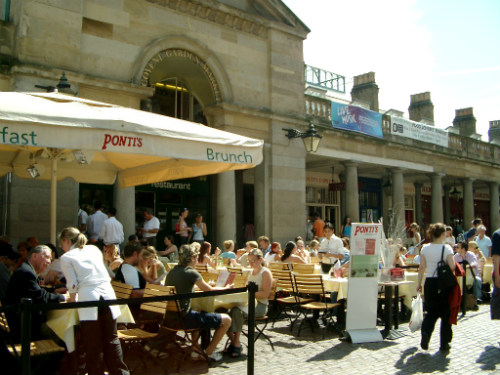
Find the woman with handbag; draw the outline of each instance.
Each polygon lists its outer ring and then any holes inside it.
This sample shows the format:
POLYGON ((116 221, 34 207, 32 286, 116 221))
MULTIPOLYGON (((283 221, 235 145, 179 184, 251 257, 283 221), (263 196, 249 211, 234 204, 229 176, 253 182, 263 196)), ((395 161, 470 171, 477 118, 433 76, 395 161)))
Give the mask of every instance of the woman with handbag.
POLYGON ((452 332, 451 325, 449 321, 450 315, 450 311, 449 296, 453 286, 446 282, 446 280, 453 279, 455 275, 451 275, 455 269, 455 264, 453 256, 453 250, 449 245, 445 244, 445 234, 446 228, 444 224, 440 223, 430 224, 427 233, 432 242, 423 246, 420 255, 420 263, 417 286, 417 292, 422 292, 422 280, 425 271, 426 275, 424 290, 424 305, 426 312, 422 325, 421 332, 421 349, 428 350, 429 342, 437 319, 441 317, 441 329, 440 334, 441 340, 440 350, 445 352, 449 351, 452 337, 452 332))

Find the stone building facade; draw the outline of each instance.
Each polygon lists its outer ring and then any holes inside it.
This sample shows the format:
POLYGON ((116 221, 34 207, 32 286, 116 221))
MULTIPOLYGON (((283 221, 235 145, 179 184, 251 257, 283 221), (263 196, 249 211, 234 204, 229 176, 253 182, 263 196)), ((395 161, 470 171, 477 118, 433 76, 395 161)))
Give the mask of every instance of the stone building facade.
MULTIPOLYGON (((165 235, 172 231, 179 209, 185 206, 204 215, 209 225, 209 240, 220 245, 223 240, 231 238, 240 241, 266 233, 272 240, 284 242, 298 235, 308 237, 307 221, 310 213, 318 211, 339 229, 341 218, 347 214, 356 220, 374 219, 371 205, 377 204, 378 217, 393 217, 425 223, 427 212, 433 222, 451 217, 447 190, 456 185, 462 192, 463 219, 466 223, 475 216, 474 193, 481 193, 490 204, 488 215, 492 227, 498 227, 498 182, 500 178, 500 154, 498 146, 473 139, 466 134, 450 134, 450 147, 445 148, 395 137, 387 130, 390 125, 384 120, 384 140, 332 129, 329 97, 305 94, 303 42, 310 30, 280 0, 18 0, 11 3, 9 19, 0 22, 0 91, 40 91, 35 86, 55 86, 63 71, 78 96, 174 116, 265 141, 264 162, 252 170, 225 173, 191 180, 125 189, 79 184, 67 179, 58 185, 58 228, 75 224, 78 203, 90 204, 98 198, 118 208, 118 220, 123 223, 127 235, 133 233, 142 207, 153 207, 162 224, 165 235), (283 128, 306 130, 309 118, 313 120, 323 136, 317 153, 307 153, 299 140, 286 138, 283 128), (344 189, 331 190, 330 184, 344 183, 344 189), (390 193, 381 191, 390 184, 390 193), (360 180, 366 191, 358 189, 360 180)), ((7 174, 2 179, 2 234, 7 234, 15 242, 35 234, 43 241, 48 240, 48 185, 41 181, 22 180, 7 174)), ((374 72, 356 77, 352 97, 378 112, 378 90, 374 72)), ((419 116, 418 121, 433 120, 431 96, 418 94, 410 103, 410 117, 419 116)))

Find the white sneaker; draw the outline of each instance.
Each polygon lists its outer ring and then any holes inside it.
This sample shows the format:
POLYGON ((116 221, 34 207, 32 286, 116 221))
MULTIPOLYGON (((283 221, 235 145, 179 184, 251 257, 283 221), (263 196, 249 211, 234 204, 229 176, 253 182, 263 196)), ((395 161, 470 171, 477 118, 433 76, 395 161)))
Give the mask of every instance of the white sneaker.
POLYGON ((212 360, 217 362, 221 360, 222 360, 223 356, 221 352, 213 352, 212 354, 208 355, 208 358, 212 359, 212 360))

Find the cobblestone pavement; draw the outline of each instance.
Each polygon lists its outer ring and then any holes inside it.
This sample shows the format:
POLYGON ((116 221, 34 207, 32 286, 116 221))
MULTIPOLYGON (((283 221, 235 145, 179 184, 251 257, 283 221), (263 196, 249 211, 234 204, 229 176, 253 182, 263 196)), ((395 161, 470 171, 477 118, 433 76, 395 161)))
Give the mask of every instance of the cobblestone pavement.
MULTIPOLYGON (((466 316, 460 319, 458 325, 453 327, 453 335, 452 348, 448 355, 439 352, 439 320, 430 343, 429 351, 425 352, 419 348, 420 338, 420 331, 413 333, 409 331, 407 322, 400 325, 402 337, 377 343, 353 344, 339 340, 337 335, 332 332, 327 332, 323 340, 321 332, 322 328, 315 330, 315 338, 305 324, 300 337, 296 337, 298 331, 290 332, 287 321, 278 321, 274 328, 270 328, 267 332, 274 342, 276 351, 272 351, 270 346, 265 340, 259 339, 256 344, 255 353, 255 374, 289 375, 294 374, 334 374, 338 373, 351 375, 364 374, 395 374, 399 375, 414 374, 500 374, 500 321, 491 321, 489 314, 489 305, 481 305, 477 312, 467 312, 466 316)), ((207 368, 206 364, 182 363, 182 374, 199 374, 204 373, 222 375, 246 374, 247 365, 246 354, 238 359, 225 358, 220 362, 207 368)), ((166 368, 171 368, 167 373, 172 373, 172 359, 164 362, 166 368)), ((157 368, 150 374, 162 372, 157 368)), ((246 345, 247 341, 243 336, 242 342, 246 345)))

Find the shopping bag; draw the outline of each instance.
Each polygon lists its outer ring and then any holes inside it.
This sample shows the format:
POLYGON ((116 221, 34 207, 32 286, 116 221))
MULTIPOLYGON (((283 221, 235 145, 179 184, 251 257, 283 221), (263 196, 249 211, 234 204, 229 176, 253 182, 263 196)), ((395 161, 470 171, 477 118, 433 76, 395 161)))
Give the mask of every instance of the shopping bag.
POLYGON ((422 300, 420 292, 412 301, 412 313, 409 325, 410 331, 414 332, 420 329, 422 324, 423 318, 423 305, 422 300))

